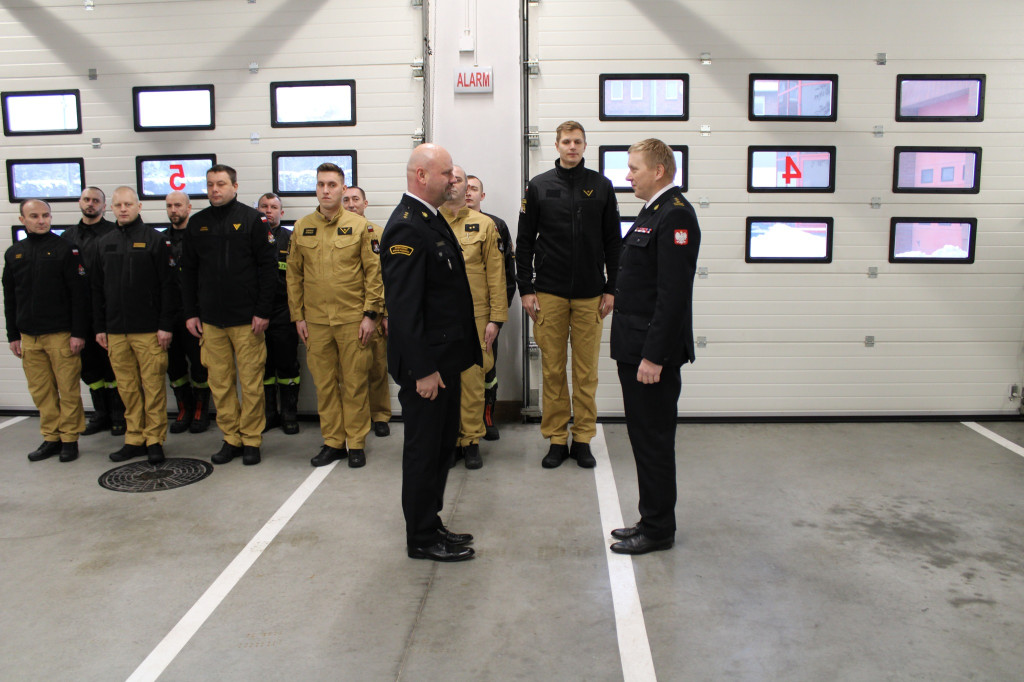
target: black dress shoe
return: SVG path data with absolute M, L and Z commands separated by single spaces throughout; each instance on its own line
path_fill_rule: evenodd
M 468 469 L 481 469 L 483 464 L 479 449 L 479 443 L 474 443 L 464 447 L 464 453 L 465 467 Z
M 455 562 L 468 560 L 474 557 L 475 552 L 472 548 L 455 546 L 443 541 L 437 543 L 426 547 L 408 547 L 408 557 L 416 559 L 426 559 L 441 562 Z
M 547 454 L 542 461 L 543 468 L 557 468 L 568 458 L 569 454 L 568 447 L 564 444 L 556 444 L 552 443 Z
M 589 443 L 579 443 L 574 441 L 569 452 L 569 456 L 577 461 L 578 466 L 584 468 L 594 468 L 596 465 L 596 461 L 592 454 Z
M 242 448 L 243 452 L 242 457 L 243 465 L 249 466 L 259 464 L 261 461 L 261 454 L 259 446 L 245 446 Z
M 390 435 L 390 430 L 389 426 L 387 422 L 373 422 L 373 429 L 375 436 L 380 437 L 386 437 Z
M 638 522 L 630 527 L 614 529 L 610 534 L 613 538 L 620 540 L 624 540 L 632 537 L 642 532 L 640 528 L 640 523 Z
M 220 450 L 211 457 L 211 462 L 219 465 L 228 463 L 238 456 L 242 454 L 243 450 L 242 446 L 234 446 L 225 441 L 224 441 Z
M 125 444 L 122 448 L 109 455 L 109 459 L 114 462 L 122 462 L 136 457 L 140 457 L 146 455 L 146 447 L 139 445 Z
M 40 461 L 60 453 L 63 444 L 59 441 L 44 441 L 37 449 L 31 452 L 27 456 L 30 461 Z
M 366 462 L 365 452 L 363 448 L 356 449 L 354 448 L 349 450 L 348 463 L 349 468 L 359 468 L 364 466 Z
M 655 540 L 648 537 L 642 533 L 638 533 L 626 539 L 615 543 L 610 546 L 611 551 L 621 554 L 640 555 L 655 551 L 671 549 L 675 540 L 671 537 L 660 540 Z
M 319 453 L 310 460 L 312 466 L 317 467 L 328 465 L 337 460 L 344 459 L 347 455 L 345 448 L 335 448 L 325 444 L 322 447 Z
M 468 533 L 455 533 L 443 527 L 438 530 L 439 534 L 448 545 L 455 546 L 459 546 L 472 543 L 474 539 L 473 535 Z
M 163 450 L 162 445 L 158 443 L 154 443 L 147 446 L 146 450 L 148 462 L 154 465 L 161 464 L 166 460 Z
M 78 458 L 79 455 L 78 442 L 64 442 L 61 446 L 59 458 L 59 462 L 68 462 L 73 461 Z

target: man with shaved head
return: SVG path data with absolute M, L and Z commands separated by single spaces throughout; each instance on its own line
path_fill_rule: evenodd
M 21 203 L 19 219 L 26 229 L 27 237 L 11 246 L 5 254 L 2 280 L 7 336 L 12 353 L 21 360 L 33 401 L 40 413 L 40 428 L 45 441 L 27 457 L 31 461 L 39 461 L 58 454 L 60 462 L 68 462 L 78 458 L 78 435 L 86 427 L 79 384 L 81 372 L 80 355 L 88 328 L 88 292 L 85 272 L 77 246 L 50 233 L 51 211 L 46 201 L 27 200 Z
M 171 345 L 168 350 L 168 367 L 167 374 L 177 402 L 178 413 L 170 428 L 171 433 L 191 432 L 200 433 L 206 431 L 209 425 L 209 412 L 210 394 L 207 369 L 202 365 L 199 340 L 186 329 L 183 312 L 179 312 L 175 320 Z M 185 192 L 176 190 L 169 193 L 165 199 L 165 207 L 170 226 L 166 233 L 170 241 L 174 263 L 173 267 L 175 278 L 179 277 L 180 270 L 179 266 L 187 224 L 192 208 L 189 197 Z
M 167 350 L 171 343 L 173 326 L 180 306 L 180 295 L 173 269 L 173 257 L 169 239 L 144 223 L 140 217 L 141 203 L 134 189 L 120 186 L 112 195 L 112 206 L 117 222 L 115 230 L 102 237 L 97 244 L 97 256 L 91 278 L 96 341 L 107 350 L 118 381 L 118 389 L 125 406 L 126 430 L 124 446 L 109 456 L 112 461 L 118 462 L 145 455 L 153 465 L 165 461 L 162 445 L 166 439 L 168 419 L 165 375 L 168 361 Z
M 410 558 L 460 562 L 474 557 L 471 535 L 450 532 L 440 519 L 450 454 L 458 438 L 462 371 L 483 361 L 474 316 L 473 300 L 459 242 L 437 207 L 452 197 L 456 178 L 450 153 L 429 142 L 414 149 L 407 167 L 407 190 L 387 223 L 380 247 L 389 325 L 388 369 L 398 385 L 404 423 L 402 503 L 406 523 L 407 553 Z

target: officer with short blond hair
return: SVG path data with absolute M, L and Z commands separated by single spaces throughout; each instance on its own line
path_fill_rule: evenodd
M 467 178 L 464 169 L 457 165 L 453 168 L 456 180 L 450 197 L 439 209 L 460 242 L 473 301 L 475 320 L 484 364 L 471 366 L 461 373 L 460 433 L 456 446 L 455 461 L 464 456 L 466 469 L 479 469 L 483 465 L 478 443 L 486 434 L 484 419 L 485 374 L 493 368 L 494 360 L 492 348 L 502 325 L 507 319 L 507 306 L 505 302 L 505 273 L 497 228 L 491 219 L 466 205 Z
M 5 254 L 2 281 L 7 335 L 12 353 L 21 360 L 33 401 L 40 413 L 40 428 L 45 441 L 27 457 L 31 461 L 39 461 L 59 453 L 60 462 L 68 462 L 78 458 L 78 436 L 86 428 L 79 383 L 81 374 L 81 353 L 88 330 L 89 296 L 85 271 L 78 249 L 74 244 L 51 233 L 51 211 L 46 201 L 27 200 L 21 203 L 19 219 L 28 232 L 26 238 L 12 245 Z
M 317 169 L 318 210 L 298 220 L 293 230 L 287 264 L 288 297 L 291 314 L 299 336 L 307 348 L 307 365 L 315 383 L 324 445 L 311 460 L 312 466 L 323 466 L 347 456 L 350 468 L 365 466 L 365 439 L 370 427 L 367 387 L 367 377 L 372 356 L 369 344 L 383 306 L 383 289 L 379 252 L 379 236 L 365 218 L 341 208 L 345 188 L 344 171 L 333 163 L 323 163 Z

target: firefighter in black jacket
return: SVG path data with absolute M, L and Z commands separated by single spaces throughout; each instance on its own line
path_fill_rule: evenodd
M 174 321 L 180 306 L 180 296 L 173 270 L 174 264 L 169 238 L 143 223 L 140 217 L 141 203 L 134 189 L 120 186 L 112 195 L 112 206 L 118 226 L 98 241 L 95 263 L 91 279 L 93 298 L 93 317 L 97 342 L 107 350 L 118 381 L 118 390 L 124 403 L 127 426 L 124 446 L 109 456 L 112 461 L 119 462 L 145 454 L 153 465 L 165 461 L 162 445 L 166 439 L 168 422 L 166 386 L 167 350 L 171 343 Z
M 93 412 L 82 435 L 90 435 L 108 430 L 115 436 L 125 435 L 124 407 L 117 390 L 116 378 L 110 364 L 107 352 L 97 344 L 91 326 L 91 314 L 90 310 L 90 330 L 86 338 L 85 348 L 81 351 L 82 379 L 89 389 L 93 405 Z M 79 223 L 65 230 L 61 236 L 77 246 L 88 275 L 91 271 L 95 252 L 95 245 L 97 240 L 114 229 L 115 224 L 105 219 L 106 197 L 102 190 L 96 187 L 88 187 L 82 191 L 78 204 L 82 214 Z M 87 297 L 92 298 L 87 286 Z
M 516 278 L 514 245 L 507 224 L 500 217 L 481 211 L 481 202 L 486 196 L 481 178 L 469 174 L 467 181 L 466 203 L 472 209 L 482 213 L 493 220 L 499 235 L 498 248 L 503 254 L 506 282 L 507 307 L 511 307 L 516 288 Z M 500 434 L 494 419 L 494 411 L 498 389 L 497 367 L 498 357 L 498 344 L 496 339 L 492 349 L 494 363 L 485 375 L 485 395 L 484 422 L 486 433 L 483 439 L 491 441 L 500 439 Z
M 409 557 L 439 561 L 460 561 L 473 558 L 474 550 L 464 546 L 473 540 L 472 535 L 448 532 L 440 518 L 450 456 L 458 438 L 461 394 L 460 372 L 482 361 L 471 292 L 458 240 L 437 209 L 451 194 L 455 181 L 451 157 L 443 148 L 428 143 L 414 149 L 407 167 L 407 191 L 392 214 L 383 233 L 380 251 L 389 321 L 388 366 L 398 386 L 405 424 L 402 494 Z
M 672 149 L 658 139 L 647 139 L 630 147 L 627 177 L 637 197 L 647 202 L 624 239 L 611 330 L 611 356 L 617 363 L 629 438 L 637 465 L 640 521 L 632 527 L 613 530 L 612 552 L 638 554 L 670 548 L 674 542 L 676 491 L 675 438 L 681 381 L 681 365 L 695 360 L 692 317 L 693 284 L 701 237 L 694 210 L 673 181 L 676 169 Z
M 258 209 L 267 219 L 267 238 L 273 246 L 277 261 L 277 283 L 269 326 L 265 334 L 267 353 L 264 375 L 265 413 L 264 432 L 281 425 L 284 434 L 293 435 L 298 433 L 297 404 L 301 377 L 297 351 L 299 339 L 295 324 L 291 321 L 287 289 L 287 259 L 292 231 L 280 224 L 284 211 L 280 198 L 275 193 L 264 193 L 258 201 Z
M 176 399 L 178 412 L 169 429 L 171 433 L 202 433 L 208 429 L 210 396 L 207 369 L 202 365 L 199 340 L 186 329 L 184 315 L 180 308 L 175 320 L 171 345 L 168 350 L 168 377 Z M 192 209 L 188 195 L 182 191 L 171 191 L 164 200 L 168 219 L 171 224 L 166 233 L 170 243 L 175 263 L 174 272 L 177 280 L 180 276 L 180 264 L 186 226 Z
M 7 334 L 11 350 L 22 362 L 30 393 L 40 414 L 40 428 L 45 442 L 27 456 L 30 461 L 38 461 L 59 453 L 62 463 L 78 458 L 78 434 L 86 427 L 79 384 L 81 373 L 80 355 L 88 329 L 88 291 L 85 271 L 77 247 L 50 232 L 51 214 L 49 204 L 40 200 L 28 200 L 21 203 L 19 220 L 26 227 L 27 237 L 11 246 L 6 252 L 2 281 Z
M 277 283 L 277 261 L 274 246 L 267 240 L 267 220 L 256 210 L 237 201 L 237 174 L 233 168 L 217 163 L 207 173 L 207 191 L 211 206 L 191 216 L 186 231 L 181 267 L 181 285 L 186 326 L 193 335 L 202 339 L 202 359 L 209 372 L 208 379 L 216 410 L 216 421 L 224 436 L 223 446 L 211 459 L 216 464 L 225 464 L 241 454 L 244 464 L 259 464 L 261 457 L 260 448 L 265 420 L 263 382 L 266 354 L 264 333 L 269 324 Z M 236 376 L 241 384 L 241 405 L 236 390 Z
M 589 444 L 596 433 L 596 390 L 603 318 L 612 310 L 621 239 L 617 202 L 610 181 L 599 173 L 584 167 L 585 133 L 580 123 L 568 120 L 556 128 L 556 146 L 559 156 L 554 168 L 533 178 L 528 184 L 520 215 L 516 250 L 517 276 L 522 306 L 533 321 L 533 336 L 542 353 L 543 395 L 542 436 L 550 441 L 550 449 L 541 464 L 546 468 L 558 467 L 567 457 L 575 458 L 580 467 L 596 466 Z M 567 339 L 572 344 L 572 392 L 571 409 L 566 375 Z M 570 415 L 573 419 L 571 450 L 566 445 Z

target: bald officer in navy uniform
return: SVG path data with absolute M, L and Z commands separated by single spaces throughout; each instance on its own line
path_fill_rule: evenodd
M 388 365 L 392 376 L 398 384 L 404 423 L 402 503 L 406 522 L 408 557 L 438 561 L 461 561 L 473 558 L 472 535 L 449 532 L 440 519 L 450 456 L 459 433 L 461 372 L 483 361 L 476 327 L 472 296 L 460 247 L 451 227 L 438 212 L 438 207 L 451 197 L 456 180 L 449 152 L 428 142 L 414 149 L 407 167 L 407 191 L 389 219 L 381 242 L 381 260 L 389 325 Z
M 628 158 L 629 179 L 637 198 L 647 201 L 624 240 L 620 257 L 611 334 L 611 356 L 617 363 L 628 432 L 638 472 L 640 522 L 631 527 L 612 530 L 612 551 L 624 554 L 641 554 L 671 548 L 674 543 L 676 491 L 675 438 L 682 365 L 695 359 L 692 319 L 693 284 L 700 242 L 700 232 L 693 208 L 673 182 L 676 168 L 672 150 L 658 139 L 648 139 L 630 146 Z

